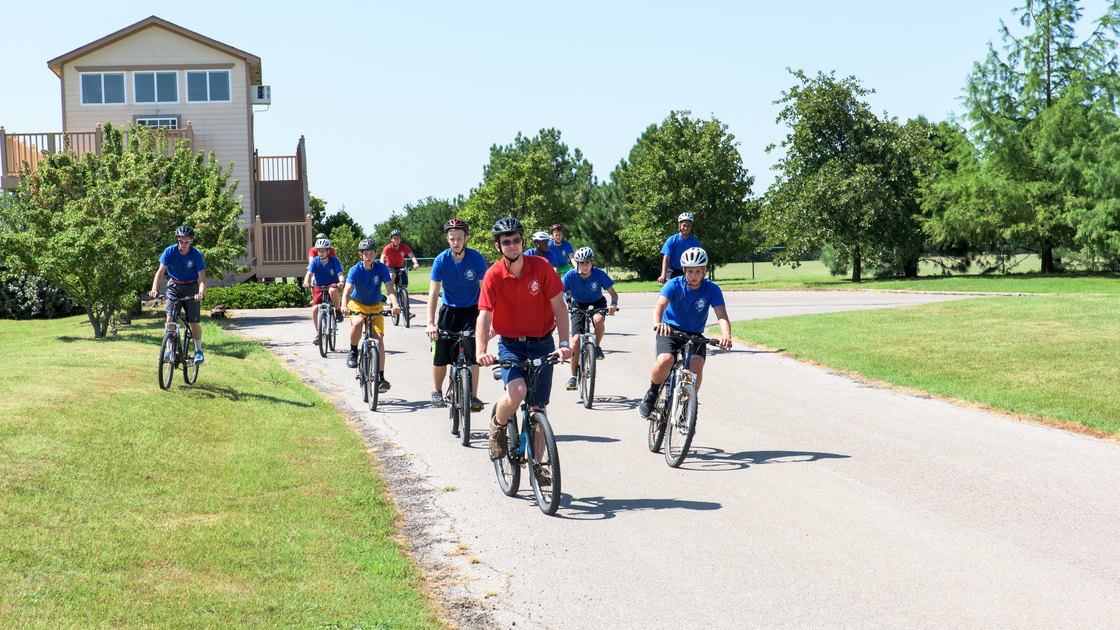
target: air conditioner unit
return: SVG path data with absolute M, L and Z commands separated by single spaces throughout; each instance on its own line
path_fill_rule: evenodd
M 251 86 L 250 99 L 250 104 L 258 104 L 271 105 L 271 87 L 266 85 L 257 85 L 255 86 Z

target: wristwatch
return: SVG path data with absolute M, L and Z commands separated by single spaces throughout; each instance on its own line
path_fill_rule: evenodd
M 568 341 L 562 341 L 558 344 L 563 348 L 567 348 L 570 345 Z

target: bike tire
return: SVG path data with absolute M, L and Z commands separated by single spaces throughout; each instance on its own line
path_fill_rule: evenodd
M 184 382 L 187 384 L 192 384 L 196 382 L 200 366 L 191 359 L 187 358 L 193 356 L 191 351 L 193 336 L 188 325 L 185 332 L 183 342 L 182 361 Z
M 171 332 L 166 332 L 162 341 L 159 356 L 159 385 L 161 389 L 168 390 L 174 377 L 176 365 L 176 353 L 179 351 L 177 345 L 178 341 L 175 334 Z
M 318 334 L 318 346 L 321 357 L 326 358 L 328 351 L 329 342 L 328 338 L 329 332 L 329 325 L 326 317 L 323 312 L 327 310 L 321 304 L 319 308 L 318 324 L 317 328 Z M 332 314 L 328 316 L 334 316 Z
M 527 433 L 529 443 L 526 448 L 528 468 L 530 472 L 530 481 L 540 509 L 545 515 L 554 515 L 558 509 L 561 497 L 561 486 L 560 463 L 554 434 L 546 415 L 538 410 L 530 415 Z M 543 432 L 545 447 L 544 452 L 536 453 L 532 447 L 535 442 L 533 435 L 538 428 Z M 547 486 L 543 486 L 540 480 L 541 474 L 546 472 L 552 482 Z
M 583 399 L 584 408 L 591 409 L 594 403 L 595 381 L 597 364 L 595 354 L 595 349 L 594 345 L 585 342 L 581 347 L 581 353 L 580 368 L 582 375 L 583 384 L 581 388 L 581 395 Z
M 377 411 L 377 407 L 379 395 L 380 375 L 380 357 L 376 347 L 370 348 L 370 358 L 369 362 L 370 368 L 369 376 L 368 380 L 369 384 L 369 407 L 371 411 Z
M 519 488 L 521 470 L 518 461 L 517 445 L 518 441 L 516 427 L 516 418 L 511 416 L 507 425 L 507 453 L 505 457 L 493 460 L 493 464 L 500 488 L 505 496 L 514 496 Z M 497 407 L 495 402 L 491 415 L 492 419 Z
M 456 399 L 457 391 L 456 383 L 457 379 L 457 373 L 456 369 L 453 365 L 451 368 L 452 372 L 450 377 L 447 382 L 447 385 L 444 397 L 445 405 L 449 410 L 449 415 L 451 423 L 451 433 L 456 436 L 460 435 L 458 408 L 458 403 Z
M 359 357 L 358 376 L 363 392 L 363 402 L 368 403 L 370 399 L 369 359 L 368 351 L 363 350 Z
M 665 459 L 668 465 L 673 468 L 679 467 L 686 457 L 695 433 L 697 406 L 696 392 L 692 383 L 686 382 L 680 384 L 673 397 L 666 429 Z
M 469 368 L 464 368 L 459 370 L 457 399 L 458 405 L 459 425 L 461 445 L 465 447 L 470 446 L 471 434 L 470 435 L 471 419 L 471 400 L 472 378 L 471 372 Z
M 331 352 L 336 351 L 336 345 L 338 329 L 338 323 L 333 312 L 331 312 L 328 321 L 330 325 L 329 348 Z
M 410 328 L 411 317 L 410 313 L 409 298 L 408 292 L 406 288 L 400 288 L 399 303 L 401 310 L 401 315 L 403 318 L 405 327 Z
M 659 390 L 654 409 L 648 420 L 649 424 L 648 445 L 650 452 L 656 453 L 661 451 L 666 429 L 668 414 L 668 400 L 672 379 L 668 377 Z

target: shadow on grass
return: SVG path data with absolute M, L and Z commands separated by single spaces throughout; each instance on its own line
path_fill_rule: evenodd
M 644 498 L 622 499 L 608 499 L 602 496 L 575 498 L 565 494 L 562 498 L 561 505 L 556 517 L 578 520 L 603 520 L 613 518 L 619 513 L 658 510 L 676 510 L 709 511 L 722 509 L 722 503 L 674 499 L 656 499 Z M 531 501 L 536 502 L 530 493 L 524 497 Z
M 297 400 L 285 399 L 272 396 L 251 393 L 238 391 L 232 388 L 203 383 L 204 374 L 199 376 L 199 382 L 192 386 L 187 387 L 182 391 L 189 391 L 206 398 L 222 398 L 235 402 L 240 402 L 244 400 L 255 400 L 279 404 L 310 408 L 315 406 L 314 404 Z
M 840 459 L 851 458 L 847 455 L 815 452 L 787 451 L 743 451 L 735 453 L 729 453 L 718 448 L 693 446 L 690 450 L 687 458 L 679 469 L 703 471 L 721 471 L 745 469 L 755 465 L 787 463 L 805 463 L 819 461 L 825 459 Z

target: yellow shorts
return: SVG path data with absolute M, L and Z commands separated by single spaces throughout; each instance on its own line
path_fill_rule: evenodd
M 368 305 L 359 303 L 351 299 L 346 306 L 351 312 L 350 318 L 352 326 L 361 327 L 364 318 L 355 313 L 379 313 L 384 310 L 384 306 L 381 302 L 374 305 Z M 370 318 L 370 322 L 373 332 L 380 334 L 384 334 L 384 316 L 378 315 Z

